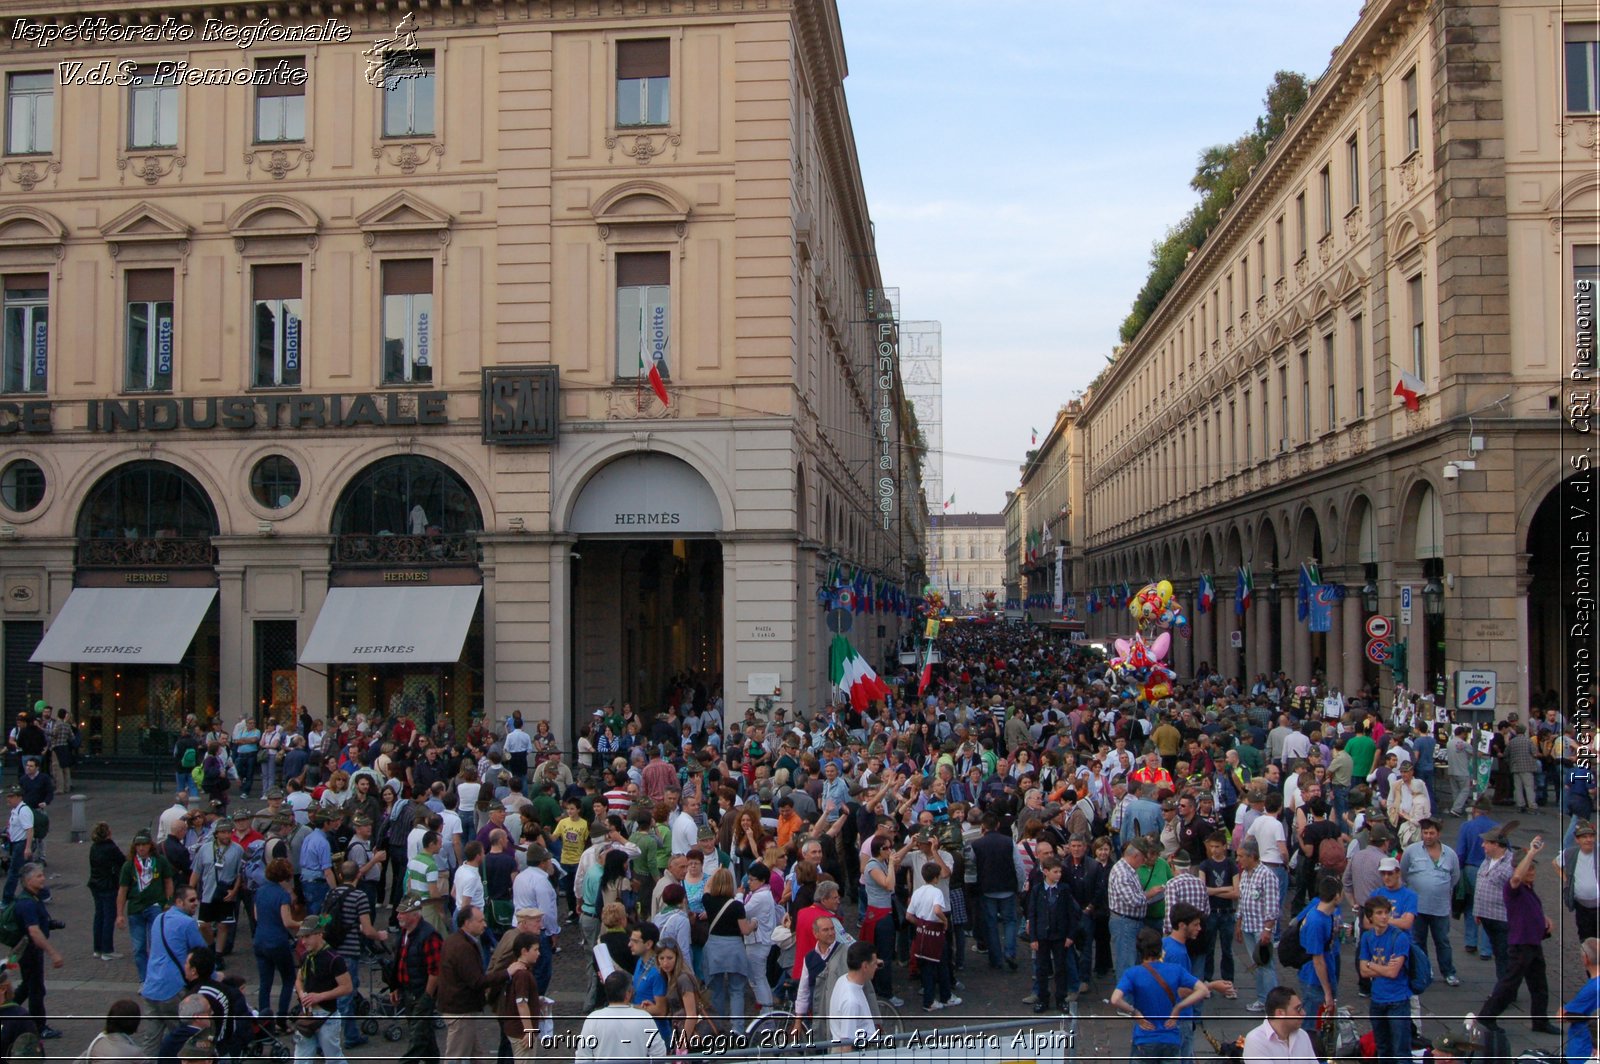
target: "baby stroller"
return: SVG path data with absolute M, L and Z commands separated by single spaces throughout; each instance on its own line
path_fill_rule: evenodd
M 293 1058 L 292 1048 L 274 1032 L 269 1021 L 251 1012 L 249 1039 L 241 1059 L 269 1062 L 286 1062 Z
M 377 1036 L 380 1031 L 388 1042 L 397 1042 L 405 1038 L 405 1024 L 401 1008 L 391 1000 L 389 992 L 395 989 L 391 955 L 387 952 L 363 948 L 360 960 L 362 967 L 361 984 L 365 991 L 356 993 L 352 1011 L 360 1018 L 360 1030 L 368 1039 Z

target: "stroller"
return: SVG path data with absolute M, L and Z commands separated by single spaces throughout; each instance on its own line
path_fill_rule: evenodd
M 393 958 L 389 952 L 365 944 L 360 959 L 362 992 L 357 992 L 353 1005 L 353 1013 L 360 1018 L 360 1030 L 365 1037 L 372 1038 L 381 1033 L 388 1042 L 397 1042 L 405 1037 L 405 1021 L 400 1007 L 391 1001 L 389 991 L 394 989 L 392 964 Z
M 290 1061 L 293 1055 L 292 1049 L 280 1036 L 275 1033 L 267 1020 L 252 1013 L 250 1021 L 250 1029 L 249 1040 L 240 1059 L 278 1063 Z

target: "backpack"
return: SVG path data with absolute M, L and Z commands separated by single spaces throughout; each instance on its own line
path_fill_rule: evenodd
M 196 748 L 188 745 L 181 756 L 180 767 L 191 770 L 197 767 L 198 757 Z
M 248 887 L 252 892 L 260 889 L 265 885 L 266 879 L 265 872 L 267 839 L 263 838 L 252 842 L 246 849 L 243 867 L 243 873 Z
M 20 1060 L 42 1060 L 45 1056 L 39 1036 L 34 1030 L 25 1030 L 15 1035 L 9 1044 L 0 1043 L 0 1056 L 9 1061 Z M 23 1007 L 14 1003 L 10 1003 L 0 1010 L 0 1018 L 31 1021 L 32 1017 Z
M 1420 946 L 1412 944 L 1406 968 L 1410 990 L 1413 995 L 1422 995 L 1433 983 L 1433 973 L 1426 951 Z
M 1301 942 L 1301 932 L 1305 915 L 1310 911 L 1309 907 L 1292 920 L 1286 928 L 1277 946 L 1279 961 L 1286 967 L 1296 970 L 1312 960 L 1312 955 Z
M 1348 865 L 1347 847 L 1337 838 L 1329 838 L 1321 841 L 1317 848 L 1317 865 L 1331 875 L 1342 875 Z
M 34 815 L 34 836 L 36 841 L 43 841 L 48 837 L 50 829 L 50 820 L 47 812 L 43 809 L 36 808 L 32 810 Z
M 16 948 L 24 939 L 24 930 L 15 911 L 15 902 L 4 904 L 0 911 L 0 945 L 9 948 Z
M 323 929 L 324 940 L 329 947 L 336 951 L 342 946 L 352 929 L 345 917 L 344 904 L 354 887 L 342 886 L 330 892 L 325 899 L 322 908 L 327 921 Z

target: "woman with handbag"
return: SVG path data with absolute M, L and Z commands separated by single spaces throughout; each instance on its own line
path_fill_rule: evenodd
M 922 883 L 913 894 L 907 906 L 907 915 L 916 930 L 911 945 L 912 957 L 917 960 L 923 989 L 923 1011 L 931 1012 L 961 1004 L 961 998 L 952 996 L 947 934 L 950 925 L 943 894 L 938 885 L 944 871 L 938 859 L 922 864 L 921 875 Z
M 344 1064 L 343 1023 L 327 1021 L 334 1015 L 338 999 L 353 992 L 353 980 L 344 959 L 337 951 L 326 947 L 321 920 L 313 920 L 301 925 L 296 935 L 305 951 L 298 967 L 295 988 L 302 1011 L 293 1021 L 294 1043 L 294 1058 L 297 1064 L 314 1064 L 319 1053 L 324 1064 Z
M 864 872 L 865 901 L 860 924 L 860 939 L 874 944 L 877 955 L 882 962 L 873 978 L 874 988 L 878 996 L 888 1001 L 898 1009 L 904 1002 L 893 995 L 892 966 L 894 960 L 896 928 L 893 909 L 898 867 L 906 849 L 891 852 L 889 838 L 880 836 L 872 840 L 871 859 Z
M 657 949 L 656 962 L 665 982 L 666 1014 L 673 1026 L 672 1052 L 675 1056 L 698 1052 L 706 1039 L 714 1038 L 720 1031 L 709 1015 L 709 1000 L 705 989 L 690 969 L 683 956 L 679 943 L 673 939 L 663 939 Z
M 745 909 L 734 893 L 734 877 L 731 869 L 721 868 L 713 875 L 705 891 L 704 902 L 708 918 L 704 960 L 716 1015 L 729 1018 L 730 1029 L 742 1027 L 745 1013 L 745 991 L 750 978 L 744 937 L 754 931 L 756 922 L 747 918 Z

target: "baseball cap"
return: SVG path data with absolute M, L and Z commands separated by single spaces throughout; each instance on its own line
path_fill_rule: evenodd
M 1391 872 L 1400 872 L 1400 865 L 1398 860 L 1392 857 L 1386 857 L 1381 860 L 1378 869 L 1380 873 Z

